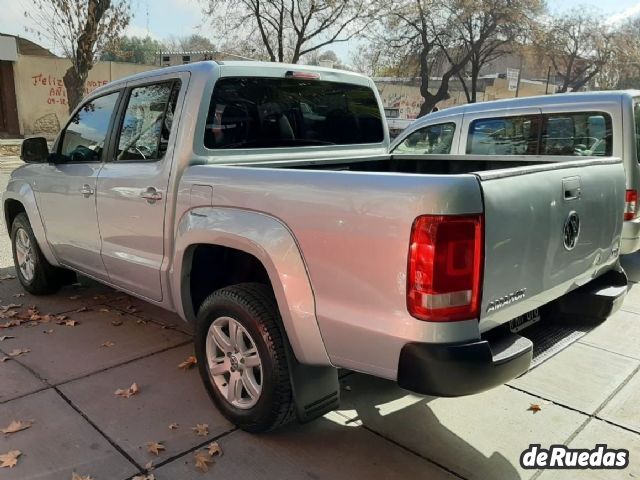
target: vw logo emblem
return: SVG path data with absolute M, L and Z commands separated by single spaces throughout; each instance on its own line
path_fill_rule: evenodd
M 580 220 L 578 215 L 575 211 L 571 211 L 564 223 L 563 235 L 564 239 L 564 246 L 566 250 L 572 250 L 577 244 L 578 239 L 580 231 Z

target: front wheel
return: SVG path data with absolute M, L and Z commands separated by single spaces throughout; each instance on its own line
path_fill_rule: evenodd
M 246 431 L 257 432 L 271 430 L 288 422 L 294 417 L 294 406 L 283 337 L 278 324 L 279 313 L 272 291 L 265 284 L 245 283 L 221 289 L 213 293 L 203 302 L 198 315 L 195 340 L 196 353 L 200 374 L 213 401 L 227 419 Z
M 65 284 L 70 282 L 70 277 L 75 275 L 70 271 L 52 266 L 46 259 L 40 250 L 26 213 L 20 213 L 14 219 L 11 228 L 11 238 L 14 263 L 18 279 L 24 288 L 30 293 L 37 295 L 53 293 Z

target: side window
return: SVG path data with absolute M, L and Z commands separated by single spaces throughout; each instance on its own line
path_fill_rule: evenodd
M 593 156 L 607 156 L 612 154 L 612 133 L 611 118 L 608 114 L 601 112 L 576 112 L 571 113 L 547 114 L 543 116 L 543 130 L 541 140 L 541 155 Z
M 71 119 L 63 134 L 59 154 L 68 157 L 68 161 L 75 162 L 101 162 L 110 122 L 120 92 L 115 92 L 95 99 L 84 104 Z
M 467 142 L 466 153 L 478 155 L 537 155 L 540 117 L 532 115 L 527 116 L 481 119 L 473 121 L 470 126 Z
M 394 149 L 394 153 L 405 154 L 450 154 L 455 130 L 455 123 L 443 123 L 428 126 L 411 133 L 407 138 Z
M 141 160 L 154 161 L 162 159 L 167 149 L 177 98 L 180 88 L 180 82 L 165 82 L 157 84 L 133 88 L 130 93 L 126 109 L 119 133 L 118 146 L 116 154 L 116 161 L 136 161 Z

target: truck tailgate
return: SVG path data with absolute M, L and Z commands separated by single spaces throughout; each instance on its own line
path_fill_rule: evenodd
M 480 331 L 484 332 L 551 301 L 584 284 L 615 263 L 618 256 L 624 205 L 625 178 L 622 163 L 617 159 L 608 158 L 566 162 L 512 169 L 477 172 L 483 194 L 485 214 L 485 263 L 480 318 Z

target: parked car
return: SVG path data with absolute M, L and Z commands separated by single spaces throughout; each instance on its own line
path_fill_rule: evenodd
M 27 164 L 12 173 L 3 201 L 19 281 L 32 294 L 52 293 L 79 272 L 180 315 L 195 326 L 195 347 L 200 374 L 214 402 L 227 418 L 247 431 L 269 430 L 296 418 L 305 422 L 336 408 L 339 400 L 338 366 L 397 381 L 400 386 L 421 394 L 456 396 L 484 391 L 527 371 L 536 355 L 560 346 L 558 332 L 569 329 L 573 320 L 600 322 L 618 308 L 626 292 L 626 277 L 619 266 L 618 255 L 624 203 L 624 171 L 620 160 L 610 157 L 554 163 L 554 157 L 524 158 L 503 162 L 484 156 L 463 157 L 389 155 L 383 109 L 373 81 L 357 74 L 314 67 L 252 62 L 202 62 L 143 73 L 108 84 L 92 93 L 76 109 L 49 152 L 44 138 L 25 139 L 21 156 Z
M 412 123 L 412 120 L 408 119 L 401 118 L 400 113 L 400 109 L 395 107 L 384 107 L 384 110 L 390 137 L 393 138 L 397 137 L 400 133 Z
M 392 153 L 413 153 L 527 156 L 613 156 L 622 158 L 626 173 L 626 202 L 621 247 L 621 254 L 632 253 L 640 249 L 640 222 L 638 198 L 640 187 L 640 90 L 581 92 L 509 99 L 457 106 L 427 115 L 417 120 L 396 139 L 391 147 Z

